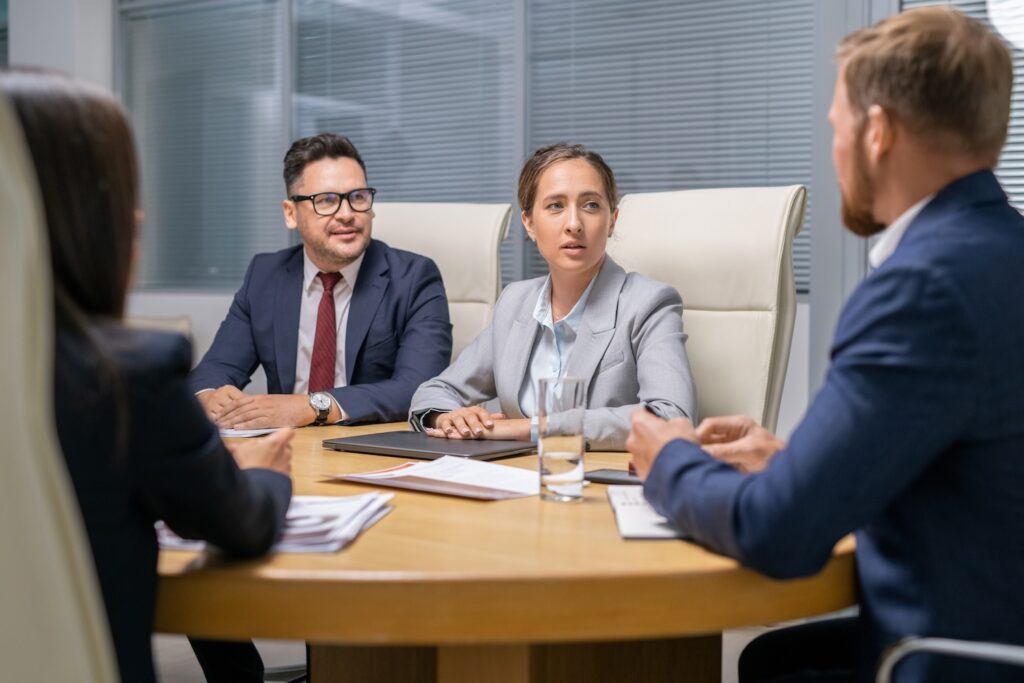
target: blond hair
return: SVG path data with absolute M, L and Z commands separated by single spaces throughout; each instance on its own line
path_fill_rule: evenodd
M 1012 60 L 1009 50 L 997 36 L 982 24 L 949 7 L 924 7 L 903 12 L 847 36 L 838 47 L 837 60 L 844 76 L 849 102 L 855 113 L 863 117 L 872 105 L 879 105 L 913 134 L 930 136 L 936 145 L 945 145 L 949 152 L 983 157 L 994 166 L 1007 137 L 1013 75 Z

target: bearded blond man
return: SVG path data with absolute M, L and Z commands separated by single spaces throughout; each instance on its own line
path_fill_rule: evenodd
M 839 72 L 829 118 L 834 128 L 833 157 L 842 195 L 844 224 L 857 235 L 882 234 L 869 255 L 874 269 L 851 296 L 839 320 L 826 382 L 787 444 L 745 417 L 708 418 L 695 429 L 685 420 L 664 421 L 638 411 L 628 443 L 652 505 L 698 541 L 770 576 L 785 578 L 812 575 L 822 568 L 839 538 L 856 531 L 861 611 L 856 619 L 824 622 L 766 635 L 741 656 L 740 681 L 870 681 L 883 649 L 910 634 L 1024 643 L 1024 550 L 1024 317 L 1019 281 L 1024 269 L 1024 220 L 1008 201 L 993 171 L 1006 138 L 1012 80 L 1011 54 L 990 30 L 950 8 L 928 8 L 904 12 L 845 38 L 838 50 Z M 898 681 L 1020 681 L 1024 673 L 994 665 L 917 654 L 898 669 Z

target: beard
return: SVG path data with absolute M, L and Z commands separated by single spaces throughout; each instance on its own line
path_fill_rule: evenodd
M 873 208 L 875 193 L 875 184 L 868 171 L 868 164 L 863 144 L 864 125 L 858 135 L 859 142 L 855 146 L 853 161 L 853 178 L 847 194 L 840 186 L 841 202 L 841 219 L 848 230 L 861 237 L 868 237 L 884 230 L 886 226 L 876 220 L 873 214 Z

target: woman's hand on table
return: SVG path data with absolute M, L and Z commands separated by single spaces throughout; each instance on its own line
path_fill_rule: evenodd
M 529 440 L 530 436 L 530 421 L 526 419 L 507 419 L 503 413 L 491 413 L 481 406 L 458 408 L 459 409 L 437 415 L 432 426 L 425 429 L 425 433 L 429 436 L 441 438 L 463 439 Z

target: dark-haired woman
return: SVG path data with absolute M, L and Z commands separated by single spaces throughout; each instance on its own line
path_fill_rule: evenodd
M 228 450 L 186 384 L 192 349 L 182 336 L 128 330 L 121 324 L 136 248 L 138 201 L 137 166 L 129 124 L 120 106 L 105 93 L 61 76 L 40 72 L 21 71 L 0 73 L 0 92 L 11 102 L 21 125 L 35 168 L 46 219 L 51 256 L 55 314 L 55 411 L 58 436 L 83 516 L 123 681 L 155 681 L 150 641 L 156 596 L 158 547 L 153 523 L 161 519 L 182 536 L 204 539 L 231 555 L 249 558 L 267 552 L 279 535 L 290 498 L 290 430 Z
M 624 270 L 604 253 L 618 214 L 618 197 L 614 175 L 600 155 L 579 145 L 558 144 L 538 149 L 525 164 L 519 179 L 519 199 L 524 227 L 548 265 L 549 276 L 509 284 L 497 302 L 491 325 L 439 376 L 421 385 L 412 398 L 410 417 L 413 426 L 435 437 L 457 438 L 535 439 L 537 381 L 544 377 L 579 377 L 585 380 L 587 403 L 583 435 L 592 450 L 623 450 L 629 430 L 629 414 L 643 403 L 664 418 L 685 417 L 696 420 L 694 390 L 685 349 L 680 295 L 672 287 Z M 479 404 L 498 398 L 501 412 L 492 414 Z

